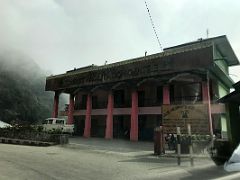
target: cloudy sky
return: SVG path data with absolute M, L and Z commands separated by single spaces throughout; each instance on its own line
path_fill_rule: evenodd
M 153 31 L 144 2 L 144 0 L 106 0 L 102 1 L 98 0 L 21 0 L 0 0 L 0 50 L 6 50 L 13 49 L 24 53 L 31 57 L 44 69 L 54 74 L 59 74 L 71 69 L 92 64 L 103 65 L 106 60 L 110 63 L 136 57 L 143 56 L 146 50 L 149 54 L 161 52 Z M 206 30 L 209 29 L 209 37 L 223 35 L 227 35 L 230 42 L 238 57 L 240 58 L 240 24 L 237 19 L 240 18 L 240 1 L 220 0 L 153 0 L 148 0 L 147 2 L 153 18 L 159 38 L 163 48 L 195 40 L 199 38 L 206 38 Z M 236 80 L 240 80 L 240 68 L 236 67 L 231 69 L 232 78 Z

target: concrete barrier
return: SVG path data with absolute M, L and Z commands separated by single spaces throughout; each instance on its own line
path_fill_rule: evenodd
M 64 144 L 68 144 L 69 142 L 69 135 L 65 134 L 51 134 L 48 140 L 49 141 L 40 141 L 24 139 L 9 138 L 5 137 L 0 137 L 0 143 L 16 144 L 23 145 L 41 146 L 47 146 L 59 144 L 63 145 Z
M 14 144 L 25 145 L 40 146 L 47 146 L 54 145 L 57 143 L 51 142 L 36 141 L 30 140 L 14 139 L 10 138 L 0 137 L 0 141 L 1 143 Z

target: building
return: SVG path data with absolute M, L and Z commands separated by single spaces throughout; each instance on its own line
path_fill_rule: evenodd
M 227 128 L 229 140 L 233 146 L 234 148 L 238 146 L 240 142 L 240 133 L 239 129 L 240 125 L 240 81 L 236 83 L 233 86 L 235 90 L 229 94 L 223 97 L 218 101 L 224 103 L 225 103 L 226 106 Z
M 181 126 L 184 132 L 188 123 L 192 124 L 192 133 L 199 134 L 208 134 L 219 133 L 225 137 L 226 135 L 226 120 L 225 105 L 217 103 L 218 99 L 228 94 L 233 83 L 233 81 L 229 76 L 228 66 L 238 65 L 239 62 L 226 36 L 221 36 L 207 39 L 200 39 L 196 41 L 164 49 L 163 52 L 110 64 L 99 66 L 93 65 L 68 71 L 63 74 L 47 77 L 46 82 L 46 91 L 55 91 L 53 117 L 58 117 L 58 101 L 60 93 L 66 93 L 70 95 L 68 113 L 67 111 L 69 125 L 75 123 L 76 133 L 85 137 L 104 137 L 108 139 L 115 138 L 128 138 L 133 141 L 142 140 L 151 140 L 153 137 L 153 128 L 163 124 L 166 133 L 175 133 L 176 126 Z

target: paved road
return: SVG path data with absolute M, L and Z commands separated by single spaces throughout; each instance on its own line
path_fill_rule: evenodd
M 167 157 L 156 157 L 151 155 L 151 143 L 137 143 L 133 144 L 128 142 L 120 141 L 110 141 L 95 139 L 86 140 L 81 138 L 71 139 L 70 144 L 66 146 L 36 147 L 0 144 L 0 179 L 53 179 L 101 179 L 105 180 L 110 179 L 166 179 L 181 179 L 183 180 L 202 179 L 240 179 L 240 173 L 228 173 L 224 171 L 222 167 L 215 166 L 211 160 L 206 158 L 197 158 L 195 161 L 195 168 L 190 167 L 188 160 L 185 160 L 180 167 L 176 165 L 176 159 Z M 125 144 L 125 148 L 120 145 L 120 150 L 117 145 L 119 143 Z

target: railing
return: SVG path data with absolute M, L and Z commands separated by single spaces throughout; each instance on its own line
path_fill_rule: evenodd
M 194 104 L 201 103 L 202 98 L 200 97 L 202 96 L 187 96 L 183 97 L 175 97 L 172 101 L 171 99 L 171 104 Z M 138 106 L 141 107 L 145 107 L 160 106 L 163 104 L 162 100 L 158 99 L 150 98 L 146 99 L 146 98 L 143 100 L 138 99 Z M 107 108 L 108 101 L 98 101 L 96 102 L 92 102 L 92 108 L 95 109 L 103 109 Z M 131 99 L 128 99 L 121 103 L 119 102 L 114 102 L 114 108 L 126 108 L 131 107 Z M 74 110 L 81 110 L 86 109 L 86 104 L 79 103 L 81 104 L 75 104 Z
M 155 106 L 139 106 L 139 115 L 148 114 L 153 114 L 157 115 L 161 114 L 161 108 L 162 104 Z M 211 113 L 214 114 L 219 114 L 224 113 L 226 112 L 224 104 L 211 104 Z M 131 111 L 131 107 L 127 107 L 124 105 L 118 107 L 114 107 L 114 114 L 116 115 L 125 114 L 129 114 L 130 116 Z M 92 114 L 95 115 L 106 115 L 107 113 L 107 107 L 103 107 L 105 108 L 92 109 Z M 76 116 L 81 115 L 85 115 L 85 113 L 86 109 L 74 109 L 76 114 L 75 114 Z M 59 116 L 66 116 L 68 115 L 68 111 L 59 111 Z M 171 105 L 182 105 L 183 103 L 171 103 Z M 194 103 L 197 104 L 202 104 L 202 102 L 197 102 L 199 103 Z M 189 103 L 184 103 L 186 104 L 191 104 Z

